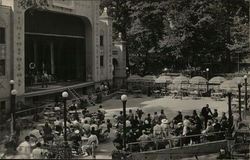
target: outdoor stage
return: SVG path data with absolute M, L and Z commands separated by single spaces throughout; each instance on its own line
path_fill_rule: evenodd
M 85 87 L 90 87 L 94 86 L 95 83 L 93 82 L 80 82 L 75 81 L 71 82 L 66 82 L 51 84 L 48 85 L 48 88 L 42 88 L 42 86 L 40 85 L 30 86 L 26 88 L 26 94 L 25 92 L 22 96 L 25 98 L 30 97 L 41 96 L 46 95 L 53 94 L 67 90 L 69 88 L 78 89 L 87 88 Z

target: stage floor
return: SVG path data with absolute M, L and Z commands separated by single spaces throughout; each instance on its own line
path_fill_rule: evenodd
M 94 82 L 93 81 L 89 82 L 72 81 L 70 82 L 61 82 L 50 84 L 49 83 L 47 88 L 42 88 L 42 85 L 37 85 L 27 86 L 25 89 L 26 92 L 25 92 L 23 96 L 26 97 L 40 96 L 41 95 L 51 94 L 59 92 L 66 90 L 68 89 L 66 88 L 74 88 L 74 89 L 87 87 L 89 86 L 93 86 L 94 84 Z

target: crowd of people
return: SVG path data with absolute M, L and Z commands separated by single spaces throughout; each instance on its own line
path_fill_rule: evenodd
M 51 121 L 47 120 L 43 125 L 35 125 L 23 142 L 16 147 L 17 154 L 21 155 L 25 158 L 37 158 L 41 159 L 45 157 L 50 158 L 55 158 L 56 154 L 51 151 L 51 146 L 58 146 L 55 148 L 65 147 L 65 138 L 67 139 L 67 144 L 71 149 L 72 153 L 76 155 L 91 155 L 93 147 L 96 148 L 99 144 L 99 143 L 108 139 L 112 128 L 115 132 L 115 136 L 113 142 L 114 146 L 119 150 L 126 148 L 127 150 L 134 151 L 143 151 L 155 149 L 161 149 L 168 147 L 187 145 L 198 143 L 205 140 L 206 141 L 220 140 L 225 138 L 225 134 L 230 128 L 226 114 L 224 112 L 220 118 L 217 109 L 211 110 L 208 104 L 201 109 L 200 113 L 194 109 L 192 115 L 184 115 L 180 110 L 173 119 L 168 118 L 163 109 L 159 112 L 149 113 L 145 113 L 142 109 L 138 108 L 136 111 L 130 110 L 127 111 L 125 120 L 122 110 L 118 115 L 114 115 L 114 120 L 105 118 L 106 110 L 100 105 L 97 112 L 91 113 L 86 107 L 82 107 L 81 102 L 73 101 L 72 105 L 67 107 L 66 138 L 64 133 L 65 133 L 63 114 L 57 115 L 56 120 Z M 132 145 L 123 146 L 123 124 L 124 120 L 126 124 L 126 144 L 130 144 Z M 58 104 L 55 105 L 55 110 L 58 110 Z
M 48 158 L 56 158 L 59 149 L 65 147 L 65 139 L 66 137 L 67 142 L 67 146 L 71 147 L 72 154 L 79 155 L 91 155 L 93 147 L 95 148 L 102 142 L 108 139 L 110 130 L 113 127 L 109 119 L 105 119 L 105 115 L 106 111 L 103 109 L 102 105 L 100 105 L 97 112 L 91 113 L 89 111 L 86 107 L 80 110 L 75 100 L 67 109 L 66 134 L 65 138 L 65 132 L 64 120 L 62 116 L 58 116 L 53 122 L 48 120 L 44 123 L 39 125 L 36 124 L 25 138 L 23 142 L 16 146 L 14 150 L 16 150 L 16 154 L 26 159 L 29 158 L 39 159 Z
M 196 143 L 200 143 L 202 141 L 210 141 L 224 139 L 226 133 L 230 127 L 225 113 L 223 112 L 221 117 L 219 117 L 217 109 L 212 112 L 208 104 L 200 110 L 200 114 L 197 113 L 197 110 L 193 110 L 192 115 L 187 115 L 183 116 L 181 111 L 178 111 L 178 113 L 172 120 L 168 119 L 166 113 L 161 109 L 160 113 L 156 112 L 152 115 L 150 113 L 146 114 L 141 109 L 137 109 L 134 113 L 131 109 L 126 116 L 126 143 L 131 145 L 126 146 L 128 150 L 134 151 L 154 149 L 161 149 L 167 146 L 176 146 L 187 145 Z M 121 110 L 120 115 L 116 116 L 117 122 L 116 129 L 117 127 L 116 137 L 113 141 L 117 149 L 123 149 L 123 120 L 124 118 Z M 172 137 L 173 141 L 169 141 Z M 191 136 L 193 135 L 199 135 L 197 136 Z

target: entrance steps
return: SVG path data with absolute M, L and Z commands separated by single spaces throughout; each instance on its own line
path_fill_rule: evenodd
M 80 100 L 82 97 L 78 94 L 74 88 L 67 88 L 67 90 L 69 93 L 73 98 L 74 99 L 80 101 Z

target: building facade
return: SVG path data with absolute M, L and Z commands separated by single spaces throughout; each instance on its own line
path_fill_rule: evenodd
M 100 15 L 100 0 L 86 0 L 82 1 L 76 0 L 1 0 L 0 5 L 0 91 L 1 110 L 9 111 L 10 88 L 9 81 L 13 79 L 15 82 L 14 87 L 17 91 L 17 102 L 33 102 L 33 97 L 45 96 L 49 96 L 63 91 L 70 87 L 81 90 L 82 91 L 87 88 L 95 87 L 105 80 L 113 84 L 114 79 L 126 79 L 125 71 L 126 67 L 122 61 L 126 59 L 125 53 L 122 47 L 123 43 L 116 47 L 113 43 L 112 38 L 112 18 L 108 16 L 106 8 Z M 50 87 L 42 89 L 38 87 L 43 83 L 41 78 L 44 73 L 48 73 L 49 81 L 56 87 Z M 113 49 L 116 49 L 118 55 L 113 56 Z M 118 63 L 121 66 L 117 67 Z

